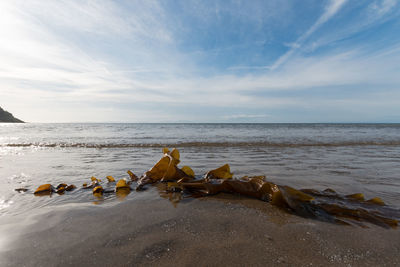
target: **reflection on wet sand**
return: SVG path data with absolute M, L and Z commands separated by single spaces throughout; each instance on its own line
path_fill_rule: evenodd
M 180 192 L 169 191 L 166 183 L 158 183 L 160 184 L 156 184 L 156 187 L 160 196 L 161 197 L 165 199 L 169 200 L 174 207 L 177 207 L 177 205 L 183 198 L 183 194 Z
M 130 194 L 131 190 L 128 188 L 121 188 L 123 189 L 116 190 L 116 195 L 117 199 L 121 201 L 125 200 L 126 197 Z

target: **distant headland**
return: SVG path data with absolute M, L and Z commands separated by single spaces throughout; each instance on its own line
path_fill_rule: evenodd
M 23 123 L 25 122 L 21 120 L 16 118 L 9 112 L 4 110 L 0 107 L 0 122 L 18 123 Z

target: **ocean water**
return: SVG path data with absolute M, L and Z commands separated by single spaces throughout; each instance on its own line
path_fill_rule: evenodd
M 80 189 L 83 183 L 90 181 L 91 175 L 103 180 L 108 174 L 118 179 L 128 177 L 126 171 L 131 170 L 139 176 L 153 165 L 162 155 L 163 146 L 179 148 L 181 155 L 181 165 L 191 166 L 198 178 L 209 170 L 229 162 L 232 171 L 237 178 L 246 175 L 265 175 L 272 182 L 297 188 L 333 189 L 340 193 L 347 194 L 361 192 L 367 197 L 380 197 L 388 204 L 395 207 L 400 207 L 400 124 L 46 124 L 28 123 L 26 124 L 0 124 L 0 218 L 3 216 L 37 212 L 43 207 L 87 205 L 112 205 L 123 200 L 111 194 L 99 199 L 93 196 L 90 191 Z M 33 192 L 40 184 L 49 183 L 56 185 L 63 182 L 76 185 L 79 189 L 62 195 L 53 194 L 49 197 L 34 197 Z M 25 193 L 18 193 L 13 189 L 23 187 L 29 190 Z M 142 192 L 132 192 L 125 199 L 132 199 Z

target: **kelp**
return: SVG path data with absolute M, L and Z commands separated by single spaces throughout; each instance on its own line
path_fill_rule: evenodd
M 151 169 L 145 172 L 143 176 L 138 179 L 136 190 L 138 191 L 143 190 L 145 185 L 154 183 L 159 182 L 163 182 L 167 181 L 184 179 L 187 180 L 192 180 L 194 177 L 189 176 L 182 170 L 177 167 L 180 161 L 180 155 L 178 150 L 173 148 L 172 152 L 165 148 L 163 150 L 164 155 Z
M 262 200 L 290 211 L 298 215 L 341 224 L 365 226 L 365 222 L 371 223 L 384 227 L 397 227 L 399 215 L 399 211 L 386 207 L 385 203 L 378 197 L 366 200 L 363 194 L 359 193 L 348 195 L 341 195 L 332 189 L 328 188 L 323 191 L 319 191 L 314 189 L 308 189 L 298 190 L 289 186 L 275 184 L 266 180 L 265 176 L 242 177 L 238 179 L 234 179 L 228 163 L 220 167 L 210 171 L 201 179 L 195 179 L 182 169 L 177 168 L 179 161 L 175 161 L 168 149 L 165 149 L 163 158 L 140 178 L 138 184 L 139 189 L 142 190 L 145 184 L 150 183 L 169 181 L 164 192 L 160 195 L 171 200 L 174 205 L 182 199 L 182 194 L 191 195 L 195 197 L 213 195 L 220 193 L 238 194 Z
M 93 195 L 97 197 L 99 197 L 103 195 L 104 190 L 102 186 L 100 185 L 98 185 L 94 187 L 92 191 Z
M 68 185 L 64 183 L 59 184 L 56 188 L 56 193 L 60 194 L 60 195 L 64 194 L 65 191 L 71 191 L 76 188 L 74 185 Z
M 116 192 L 120 194 L 117 195 L 123 195 L 125 196 L 130 193 L 131 189 L 130 185 L 132 181 L 128 181 L 125 179 L 121 179 L 116 182 L 115 178 L 111 176 L 106 176 L 107 181 L 107 189 L 103 188 L 101 181 L 101 180 L 94 177 L 91 178 L 91 182 L 90 184 L 86 183 L 83 184 L 82 189 L 92 189 L 92 193 L 97 196 L 99 196 L 103 194 L 107 194 Z M 130 171 L 128 171 L 128 173 L 132 178 L 132 176 L 137 177 Z M 111 185 L 115 183 L 115 187 L 112 189 L 110 189 L 110 185 Z
M 115 178 L 112 176 L 106 176 L 107 179 L 109 183 L 115 182 Z
M 34 194 L 38 196 L 50 195 L 55 191 L 54 187 L 50 184 L 42 184 L 44 185 L 40 185 L 35 191 Z
M 230 166 L 227 164 L 224 165 L 216 169 L 210 171 L 206 173 L 205 178 L 208 179 L 230 179 L 233 177 L 233 173 L 230 172 Z
M 22 193 L 26 192 L 29 190 L 26 188 L 17 188 L 13 190 L 17 191 L 15 192 Z
M 169 200 L 175 206 L 183 199 L 189 197 L 204 197 L 221 193 L 236 194 L 253 198 L 259 199 L 304 217 L 348 225 L 358 225 L 365 228 L 367 222 L 384 227 L 397 228 L 400 211 L 389 207 L 378 196 L 367 200 L 362 193 L 347 195 L 342 195 L 330 188 L 321 191 L 314 189 L 296 189 L 289 186 L 275 184 L 267 180 L 265 176 L 257 176 L 234 178 L 229 165 L 225 164 L 218 168 L 209 171 L 201 178 L 195 177 L 194 171 L 188 166 L 178 167 L 180 160 L 180 152 L 176 149 L 163 148 L 163 157 L 150 169 L 140 177 L 136 176 L 131 170 L 127 171 L 130 179 L 120 179 L 116 182 L 115 178 L 111 176 L 106 176 L 108 183 L 106 190 L 101 184 L 103 182 L 92 175 L 90 183 L 84 183 L 82 189 L 92 189 L 93 195 L 99 198 L 104 194 L 116 193 L 117 198 L 123 199 L 132 191 L 131 184 L 136 182 L 136 191 L 145 190 L 147 184 L 155 184 L 160 192 L 160 196 Z M 62 194 L 75 188 L 75 185 L 60 184 L 55 188 L 50 184 L 43 184 L 33 194 L 38 195 L 49 195 L 54 192 Z M 115 187 L 111 190 L 109 186 L 115 183 Z
M 65 191 L 71 191 L 77 188 L 76 187 L 76 186 L 72 184 L 70 185 L 69 185 L 65 187 Z
M 127 171 L 127 172 L 130 177 L 131 181 L 137 181 L 139 178 L 130 170 Z
M 116 191 L 124 189 L 125 190 L 129 190 L 131 189 L 129 185 L 126 181 L 125 179 L 120 179 L 116 184 Z
M 193 170 L 188 166 L 184 166 L 180 169 L 189 177 L 190 177 L 194 178 L 195 176 L 195 174 Z
M 260 177 L 256 177 L 250 178 L 247 177 L 239 179 L 224 180 L 219 182 L 215 181 L 192 182 L 186 183 L 169 183 L 166 191 L 175 192 L 201 192 L 203 196 L 214 195 L 220 193 L 240 194 L 241 195 L 259 199 L 288 210 L 301 216 L 332 222 L 351 225 L 365 226 L 364 221 L 384 227 L 397 227 L 399 215 L 399 211 L 388 208 L 382 208 L 385 206 L 379 198 L 374 198 L 370 200 L 364 200 L 363 198 L 350 196 L 343 196 L 336 193 L 305 190 L 298 190 L 288 186 L 277 185 L 264 180 Z
M 53 193 L 64 194 L 65 191 L 71 191 L 75 189 L 77 187 L 74 185 L 69 185 L 65 183 L 60 183 L 60 184 L 55 187 L 54 187 L 50 184 L 45 184 L 41 185 L 35 190 L 34 195 L 39 196 L 48 196 L 52 194 Z

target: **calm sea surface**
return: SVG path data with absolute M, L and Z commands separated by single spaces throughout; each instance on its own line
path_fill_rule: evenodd
M 163 146 L 178 147 L 181 153 L 181 165 L 190 165 L 199 177 L 209 170 L 226 163 L 231 164 L 231 169 L 237 177 L 248 175 L 266 175 L 269 180 L 279 184 L 289 185 L 297 188 L 334 189 L 342 194 L 361 192 L 368 197 L 381 197 L 386 203 L 400 208 L 400 124 L 41 124 L 29 123 L 27 124 L 0 124 L 0 216 L 31 213 L 45 206 L 70 205 L 92 205 L 92 203 L 111 205 L 120 201 L 112 194 L 101 200 L 95 198 L 90 191 L 79 189 L 61 196 L 54 194 L 50 197 L 35 197 L 32 193 L 40 184 L 49 183 L 56 185 L 62 182 L 75 184 L 79 188 L 93 176 L 103 179 L 109 174 L 117 178 L 127 177 L 126 171 L 130 169 L 139 176 L 153 165 L 162 155 L 161 151 Z M 25 193 L 18 193 L 13 190 L 22 187 L 30 189 Z M 126 198 L 135 198 L 137 192 L 133 192 Z

